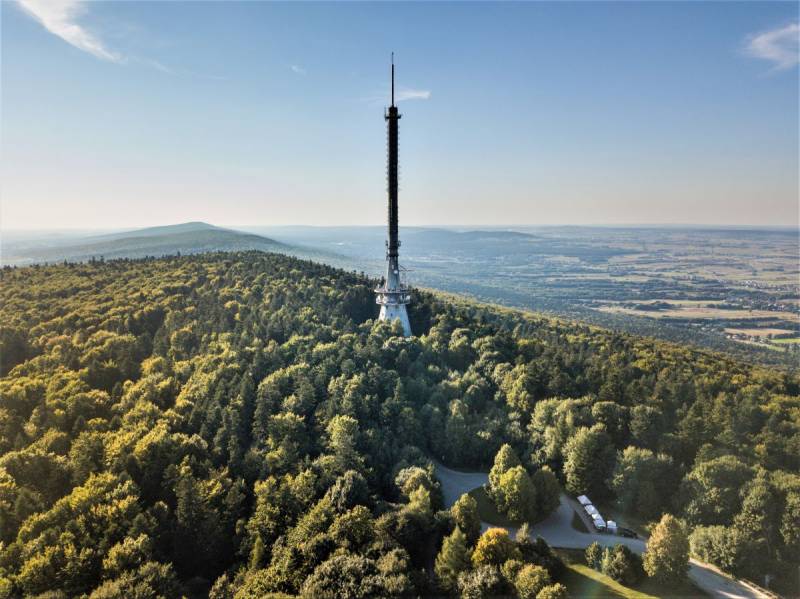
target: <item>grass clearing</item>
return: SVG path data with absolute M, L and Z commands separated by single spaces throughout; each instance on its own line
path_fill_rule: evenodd
M 590 598 L 610 597 L 614 598 L 637 599 L 707 597 L 709 596 L 689 582 L 676 585 L 664 585 L 647 578 L 635 588 L 626 587 L 607 576 L 593 569 L 586 564 L 583 551 L 579 550 L 556 549 L 556 553 L 561 557 L 567 567 L 566 573 L 559 582 L 566 586 L 571 597 Z

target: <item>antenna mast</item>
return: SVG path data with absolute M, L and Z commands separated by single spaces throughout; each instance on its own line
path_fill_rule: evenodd
M 401 279 L 401 270 L 399 264 L 398 199 L 398 123 L 401 116 L 395 104 L 395 90 L 394 79 L 395 71 L 393 51 L 391 57 L 391 105 L 384 114 L 387 127 L 387 181 L 388 203 L 388 235 L 386 256 L 387 260 L 387 272 L 384 284 L 376 289 L 376 301 L 381 307 L 379 320 L 400 320 L 405 336 L 411 336 L 411 331 L 406 306 L 411 300 L 410 292 Z

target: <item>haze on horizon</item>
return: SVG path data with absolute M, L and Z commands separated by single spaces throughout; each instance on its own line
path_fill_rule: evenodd
M 22 0 L 2 3 L 2 225 L 3 229 L 128 228 L 200 220 L 219 225 L 378 225 L 385 220 L 385 135 L 382 112 L 387 101 L 389 52 L 396 51 L 400 102 L 401 225 L 669 224 L 798 225 L 798 10 L 793 3 L 475 3 L 463 4 L 161 3 Z

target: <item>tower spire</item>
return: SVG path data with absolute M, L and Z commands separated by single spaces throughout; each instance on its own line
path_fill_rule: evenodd
M 395 72 L 394 61 L 394 54 L 392 51 L 391 56 L 391 106 L 395 106 L 395 93 L 394 76 Z

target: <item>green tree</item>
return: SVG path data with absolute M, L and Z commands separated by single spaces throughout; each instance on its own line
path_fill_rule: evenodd
M 374 539 L 374 523 L 371 512 L 363 505 L 358 505 L 335 519 L 330 529 L 330 534 L 340 548 L 342 547 L 352 552 L 357 552 Z
M 588 565 L 592 568 L 598 570 L 601 568 L 601 564 L 603 557 L 603 549 L 599 543 L 595 541 L 585 548 L 585 558 Z
M 328 439 L 328 444 L 335 457 L 338 467 L 342 471 L 352 468 L 357 468 L 361 462 L 361 458 L 357 451 L 356 446 L 359 435 L 359 425 L 356 419 L 347 415 L 337 415 L 331 419 L 326 428 Z
M 743 529 L 738 527 L 728 527 L 717 525 L 696 527 L 689 537 L 691 553 L 701 559 L 718 567 L 722 570 L 737 576 L 749 576 L 758 577 L 766 570 L 768 562 L 768 553 L 765 540 L 757 536 L 758 532 Z
M 627 407 L 611 401 L 599 401 L 592 406 L 591 411 L 592 417 L 596 423 L 603 425 L 608 433 L 614 441 L 615 446 L 621 446 L 626 442 L 628 433 L 628 424 L 629 416 Z
M 551 584 L 551 580 L 549 574 L 546 569 L 538 565 L 531 564 L 527 564 L 519 570 L 514 581 L 514 585 L 517 593 L 520 599 L 535 599 L 542 590 L 547 586 Z
M 510 585 L 500 573 L 496 566 L 484 565 L 478 567 L 472 571 L 464 572 L 458 577 L 458 583 L 459 597 L 462 599 L 492 599 L 509 595 L 511 591 Z
M 305 581 L 301 590 L 301 596 L 311 599 L 337 599 L 344 596 L 350 599 L 366 599 L 382 595 L 382 589 L 375 562 L 365 557 L 347 554 L 339 554 L 319 565 Z
M 631 446 L 619 453 L 611 480 L 611 487 L 617 498 L 617 504 L 623 512 L 636 514 L 644 518 L 653 518 L 658 517 L 677 484 L 676 471 L 671 458 L 662 454 L 655 455 L 651 450 Z
M 567 491 L 575 495 L 586 494 L 596 497 L 607 495 L 606 481 L 611 473 L 615 462 L 615 453 L 612 441 L 601 424 L 590 428 L 581 428 L 568 440 L 564 452 L 564 470 Z
M 644 572 L 641 557 L 634 553 L 626 546 L 622 544 L 617 544 L 611 549 L 607 549 L 601 562 L 602 569 L 603 573 L 620 583 L 629 587 L 634 586 L 640 582 L 644 576 Z
M 128 570 L 136 570 L 145 563 L 152 560 L 152 539 L 146 534 L 142 533 L 136 537 L 126 537 L 122 542 L 118 543 L 111 548 L 103 561 L 103 570 L 107 577 L 112 577 L 117 576 Z
M 178 599 L 183 596 L 180 585 L 170 565 L 156 562 L 147 562 L 135 570 L 128 570 L 122 573 L 116 578 L 104 582 L 89 594 L 89 599 L 122 599 L 152 597 L 157 597 L 167 599 Z
M 365 505 L 369 504 L 369 487 L 366 480 L 360 473 L 354 470 L 348 470 L 344 474 L 337 478 L 335 482 L 328 490 L 327 495 L 334 509 L 340 512 L 344 512 L 352 508 L 357 505 Z
M 420 486 L 424 486 L 430 492 L 434 487 L 434 483 L 426 470 L 417 466 L 413 466 L 400 470 L 395 478 L 395 484 L 403 495 L 407 498 L 415 490 Z
M 263 542 L 260 536 L 257 535 L 250 554 L 250 561 L 249 566 L 251 570 L 257 570 L 264 564 L 265 550 Z
M 688 570 L 689 558 L 689 545 L 687 535 L 684 527 L 678 519 L 669 514 L 664 514 L 653 530 L 647 544 L 643 562 L 644 569 L 648 576 L 664 582 L 676 581 L 684 579 Z
M 505 562 L 510 559 L 520 559 L 521 555 L 514 542 L 509 536 L 507 530 L 500 528 L 490 528 L 481 535 L 471 556 L 472 562 L 476 568 L 483 565 L 493 565 L 499 567 Z
M 537 501 L 536 490 L 530 477 L 523 466 L 516 466 L 506 471 L 501 477 L 495 490 L 495 495 L 503 500 L 497 503 L 513 522 L 527 522 L 534 523 L 537 519 Z
M 504 443 L 498 451 L 494 459 L 494 463 L 489 473 L 489 486 L 490 494 L 498 505 L 499 508 L 502 503 L 502 497 L 498 491 L 501 477 L 510 469 L 521 465 L 520 460 L 510 445 Z
M 753 477 L 752 469 L 735 456 L 725 455 L 697 464 L 681 483 L 679 495 L 683 508 L 683 513 L 691 524 L 729 524 L 741 508 L 741 497 L 740 492 Z
M 531 478 L 534 486 L 537 500 L 537 517 L 541 520 L 557 509 L 560 504 L 561 487 L 555 475 L 549 467 L 544 466 L 533 473 Z
M 470 495 L 465 493 L 460 497 L 450 509 L 451 514 L 457 527 L 463 531 L 470 545 L 475 543 L 480 535 L 481 527 L 480 517 L 478 511 L 477 501 Z
M 774 555 L 776 547 L 779 543 L 780 533 L 782 499 L 777 491 L 765 476 L 759 476 L 744 490 L 741 510 L 734 519 L 733 527 L 751 538 L 750 547 L 753 552 L 765 556 Z M 752 571 L 763 570 L 766 564 L 761 560 L 752 562 Z
M 451 535 L 445 537 L 444 541 L 435 561 L 435 572 L 441 585 L 445 590 L 452 591 L 456 588 L 459 574 L 470 569 L 470 552 L 467 546 L 467 537 L 457 526 Z
M 646 405 L 636 405 L 631 409 L 629 426 L 631 441 L 634 445 L 652 450 L 657 450 L 659 441 L 663 438 L 665 431 L 664 415 L 654 407 Z
M 568 599 L 569 596 L 567 588 L 561 583 L 554 583 L 556 584 L 549 585 L 543 588 L 538 594 L 536 599 Z
M 780 532 L 782 540 L 786 548 L 787 552 L 797 554 L 800 550 L 800 527 L 797 526 L 797 522 L 800 522 L 800 491 L 796 492 L 789 492 L 787 494 L 784 512 L 781 518 Z

